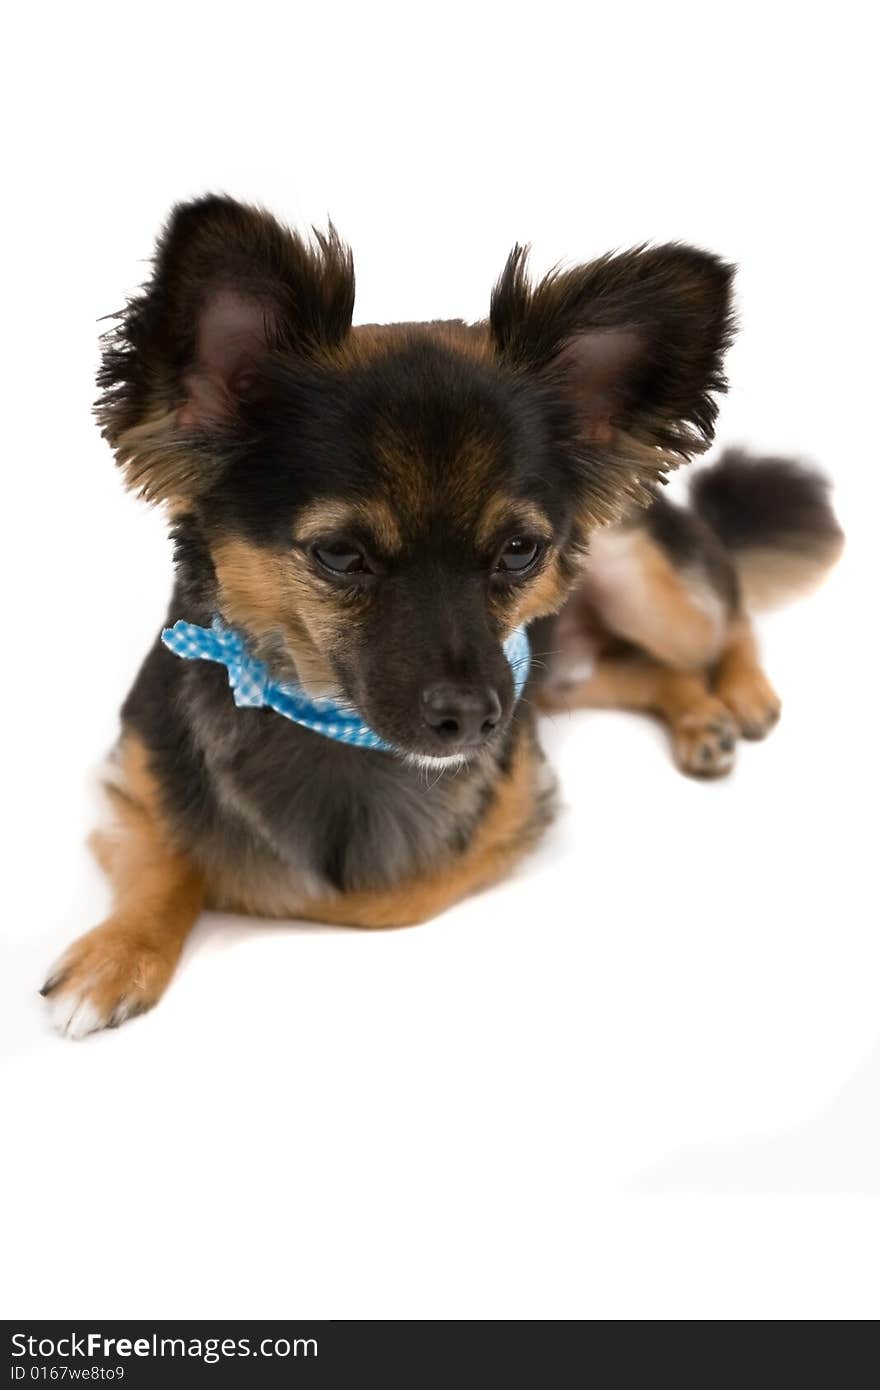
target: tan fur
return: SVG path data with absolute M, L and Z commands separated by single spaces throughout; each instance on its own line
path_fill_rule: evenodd
M 206 905 L 217 910 L 273 918 L 298 918 L 308 914 L 308 904 L 328 892 L 323 882 L 310 882 L 299 868 L 285 866 L 275 861 L 269 868 L 265 860 L 238 860 L 233 866 L 219 858 L 212 862 L 208 876 Z M 480 835 L 479 825 L 486 808 L 484 799 L 488 790 L 487 783 L 480 778 L 459 777 L 453 772 L 446 777 L 446 799 L 461 824 L 474 826 L 473 835 Z M 541 820 L 540 786 L 533 794 L 532 803 L 536 824 Z M 547 766 L 536 759 L 536 776 Z
M 186 936 L 204 900 L 229 910 L 363 927 L 409 926 L 434 916 L 459 899 L 494 882 L 523 855 L 543 828 L 540 780 L 543 766 L 532 739 L 524 732 L 514 750 L 509 773 L 496 784 L 490 804 L 464 853 L 392 888 L 310 898 L 301 880 L 277 878 L 270 882 L 259 872 L 250 880 L 238 874 L 234 883 L 219 877 L 207 882 L 171 847 L 158 809 L 157 793 L 142 745 L 130 734 L 123 740 L 119 771 L 111 790 L 119 815 L 119 829 L 94 841 L 95 852 L 117 887 L 126 912 L 116 911 L 110 921 L 75 943 L 68 954 L 58 988 L 82 987 L 100 956 L 113 966 L 95 994 L 96 1006 L 107 1007 L 125 972 L 135 972 L 144 1009 L 157 1001 L 171 975 Z
M 332 898 L 307 902 L 298 914 L 315 921 L 371 928 L 409 926 L 437 915 L 458 900 L 489 885 L 501 877 L 532 844 L 543 825 L 537 811 L 536 792 L 539 773 L 538 755 L 530 739 L 521 736 L 513 757 L 509 775 L 497 784 L 491 805 L 464 853 L 424 874 L 388 889 L 345 893 Z
M 433 322 L 414 324 L 368 324 L 355 326 L 346 339 L 332 354 L 333 364 L 344 367 L 361 366 L 422 339 L 427 339 L 450 350 L 459 352 L 473 360 L 495 360 L 495 353 L 487 323 L 467 324 L 459 320 L 439 320 Z
M 147 753 L 140 741 L 129 733 L 120 744 L 117 778 L 108 788 L 115 806 L 117 827 L 93 838 L 97 858 L 110 876 L 115 896 L 113 911 L 106 921 L 74 942 L 59 962 L 44 991 L 62 1007 L 69 1000 L 71 1009 L 86 1002 L 100 1027 L 144 1011 L 157 1003 L 172 976 L 188 934 L 201 910 L 205 886 L 199 871 L 173 846 L 161 808 L 158 787 L 150 770 Z
M 560 572 L 557 555 L 549 557 L 541 573 L 512 590 L 505 603 L 505 625 L 508 635 L 518 626 L 543 616 L 557 612 L 565 602 L 568 592 L 568 583 Z
M 206 892 L 206 906 L 212 910 L 261 918 L 294 919 L 301 916 L 304 904 L 315 892 L 310 892 L 300 871 L 275 865 L 268 872 L 265 863 L 231 867 L 219 863 L 213 866 Z
M 539 706 L 549 713 L 578 708 L 619 708 L 656 714 L 669 725 L 677 760 L 683 771 L 698 776 L 717 776 L 730 770 L 737 729 L 725 704 L 710 692 L 705 679 L 697 673 L 673 670 L 647 657 L 633 657 L 601 659 L 590 679 L 566 690 L 547 688 L 539 693 Z
M 318 584 L 308 570 L 309 561 L 292 547 L 289 553 L 280 555 L 237 538 L 216 543 L 211 552 L 219 586 L 221 616 L 232 626 L 243 627 L 253 638 L 282 643 L 289 659 L 293 659 L 297 679 L 313 698 L 334 695 L 338 683 L 325 653 L 343 637 L 346 627 L 357 617 L 351 602 L 344 606 L 339 595 Z
M 512 498 L 501 492 L 483 501 L 476 531 L 477 543 L 488 549 L 492 545 L 521 534 L 531 535 L 548 542 L 553 538 L 552 524 L 543 510 L 534 503 Z
M 497 607 L 507 635 L 518 626 L 558 610 L 565 601 L 569 585 L 560 572 L 557 553 L 552 547 L 553 530 L 548 517 L 537 505 L 496 493 L 483 506 L 476 533 L 478 542 L 485 548 L 518 535 L 532 536 L 551 547 L 541 571 L 533 578 L 529 577 L 499 597 Z
M 317 500 L 304 509 L 296 519 L 296 540 L 306 546 L 335 534 L 346 535 L 352 530 L 364 529 L 375 542 L 377 548 L 382 554 L 393 555 L 402 547 L 401 531 L 393 509 L 383 498 L 377 496 L 355 502 L 344 502 L 337 499 Z
M 400 518 L 405 532 L 417 528 L 436 506 L 437 499 L 431 467 L 422 466 L 408 430 L 389 421 L 376 430 L 370 442 L 371 455 L 377 466 L 380 483 L 392 500 L 395 513 Z M 460 428 L 458 437 L 450 441 L 448 447 L 449 466 L 455 468 L 456 485 L 446 496 L 447 515 L 464 526 L 479 525 L 481 515 L 498 469 L 497 451 L 494 442 L 485 436 L 478 424 Z
M 658 545 L 642 530 L 626 527 L 601 529 L 593 538 L 585 571 L 585 592 L 608 630 L 645 650 L 662 663 L 683 670 L 701 670 L 718 658 L 724 642 L 727 615 L 719 598 L 699 574 L 686 574 L 676 569 Z
M 733 714 L 744 737 L 755 739 L 763 737 L 778 720 L 781 709 L 780 700 L 761 668 L 757 647 L 751 625 L 745 616 L 739 616 L 731 626 L 722 656 L 715 672 L 714 683 L 715 692 Z
M 180 427 L 177 408 L 169 410 L 163 405 L 142 422 L 125 430 L 115 440 L 117 462 L 123 469 L 126 486 L 149 502 L 165 502 L 173 514 L 185 509 L 193 496 L 197 496 L 215 476 L 202 457 L 189 446 L 186 433 Z
M 752 611 L 762 611 L 788 602 L 793 598 L 807 594 L 823 581 L 828 571 L 839 559 L 844 547 L 843 534 L 829 537 L 821 542 L 814 538 L 810 552 L 795 547 L 787 548 L 783 540 L 772 549 L 753 547 L 737 551 L 736 562 L 745 605 Z
M 420 324 L 363 325 L 353 329 L 347 340 L 334 351 L 332 359 L 336 369 L 350 370 L 371 362 L 382 356 L 427 341 L 472 360 L 495 362 L 496 358 L 487 323 L 468 325 L 457 320 Z M 430 490 L 431 470 L 414 466 L 413 441 L 409 431 L 388 420 L 376 429 L 368 445 L 397 518 L 403 519 L 404 531 L 419 524 L 436 500 Z M 498 474 L 496 448 L 476 423 L 462 430 L 461 437 L 452 444 L 457 472 L 453 512 L 463 523 L 479 522 L 493 478 Z
M 595 536 L 584 583 L 575 598 L 571 621 L 558 629 L 574 659 L 589 666 L 591 641 L 596 655 L 613 639 L 623 638 L 639 648 L 639 653 L 621 657 L 603 656 L 588 677 L 567 682 L 565 662 L 537 698 L 545 710 L 591 707 L 637 709 L 660 716 L 670 728 L 678 762 L 684 771 L 697 775 L 718 775 L 731 769 L 736 737 L 762 738 L 779 718 L 780 701 L 762 669 L 751 625 L 743 612 L 729 612 L 700 576 L 676 571 L 658 546 L 638 529 L 618 528 Z M 590 614 L 603 630 L 590 634 Z

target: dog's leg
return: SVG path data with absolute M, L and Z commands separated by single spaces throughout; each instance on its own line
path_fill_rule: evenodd
M 54 1025 L 66 1036 L 77 1037 L 116 1024 L 157 1004 L 171 977 L 187 936 L 202 907 L 204 885 L 199 871 L 172 845 L 159 806 L 157 791 L 142 744 L 128 734 L 120 745 L 120 779 L 110 787 L 118 824 L 111 830 L 94 837 L 97 856 L 113 882 L 115 900 L 112 914 L 105 922 L 73 943 L 52 969 L 41 992 L 47 997 Z
M 551 713 L 579 707 L 627 709 L 655 714 L 668 723 L 678 764 L 684 772 L 701 777 L 719 776 L 728 772 L 733 765 L 737 728 L 725 704 L 709 691 L 706 681 L 700 674 L 674 670 L 643 655 L 600 659 L 592 676 L 584 682 L 568 687 L 546 687 L 538 695 L 540 708 Z
M 781 710 L 781 702 L 762 669 L 752 628 L 747 618 L 739 617 L 731 627 L 727 642 L 715 672 L 713 686 L 718 697 L 734 715 L 742 735 L 750 739 L 762 739 L 777 721 Z
M 705 777 L 727 773 L 733 765 L 738 727 L 721 693 L 710 690 L 707 674 L 723 667 L 735 631 L 729 592 L 701 553 L 706 543 L 702 532 L 690 533 L 687 562 L 656 540 L 644 524 L 630 524 L 597 532 L 582 582 L 556 622 L 554 660 L 537 700 L 545 710 L 563 710 L 578 706 L 631 709 L 656 714 L 669 725 L 678 766 L 688 774 Z M 587 647 L 591 639 L 595 653 L 592 673 Z M 629 649 L 624 655 L 616 655 L 622 640 Z M 686 518 L 675 524 L 687 527 Z

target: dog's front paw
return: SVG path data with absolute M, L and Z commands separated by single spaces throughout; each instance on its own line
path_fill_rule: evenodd
M 726 707 L 720 701 L 712 699 L 700 708 L 681 717 L 673 726 L 673 739 L 677 761 L 682 771 L 691 776 L 704 777 L 717 777 L 727 774 L 734 764 L 738 729 Z
M 134 930 L 131 925 L 111 919 L 76 941 L 52 968 L 40 993 L 46 998 L 53 1026 L 64 1036 L 76 1039 L 108 1027 L 114 1027 L 131 1017 L 144 1012 L 158 1002 L 174 969 L 178 952 L 170 953 L 144 933 Z

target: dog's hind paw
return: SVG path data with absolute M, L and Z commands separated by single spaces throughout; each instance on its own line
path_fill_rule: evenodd
M 718 685 L 718 695 L 737 721 L 742 737 L 749 739 L 762 739 L 778 721 L 781 711 L 781 702 L 770 683 L 759 669 L 733 679 L 727 679 Z
M 736 723 L 721 701 L 713 700 L 698 712 L 689 713 L 678 720 L 672 730 L 676 759 L 681 770 L 689 775 L 704 778 L 720 777 L 730 772 L 735 760 L 735 750 L 739 731 Z

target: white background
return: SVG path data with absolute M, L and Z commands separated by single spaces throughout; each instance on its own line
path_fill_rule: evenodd
M 382 5 L 88 5 L 19 13 L 8 36 L 7 211 L 4 222 L 4 753 L 8 853 L 3 919 L 4 1312 L 8 1316 L 814 1317 L 875 1315 L 880 1071 L 876 873 L 876 226 L 867 202 L 873 176 L 870 48 L 860 5 Z M 125 496 L 90 416 L 99 319 L 143 279 L 154 233 L 172 201 L 217 188 L 264 203 L 300 227 L 332 217 L 356 251 L 359 320 L 484 315 L 491 285 L 515 239 L 532 240 L 536 269 L 649 239 L 693 240 L 738 261 L 741 328 L 718 439 L 815 457 L 833 477 L 850 547 L 822 593 L 762 625 L 767 665 L 785 700 L 784 720 L 766 745 L 743 747 L 732 779 L 712 786 L 688 783 L 672 767 L 662 731 L 632 716 L 583 712 L 544 727 L 568 808 L 539 853 L 509 882 L 420 929 L 383 934 L 206 917 L 157 1012 L 76 1045 L 50 1035 L 36 991 L 53 956 L 105 912 L 105 891 L 86 854 L 90 771 L 114 737 L 116 710 L 163 614 L 171 573 L 162 519 Z

